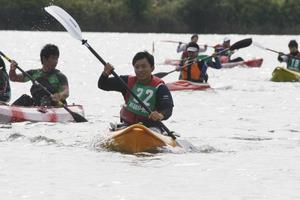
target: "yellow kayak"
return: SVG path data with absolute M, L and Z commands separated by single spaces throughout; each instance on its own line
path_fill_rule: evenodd
M 300 72 L 293 71 L 282 67 L 276 67 L 273 72 L 272 75 L 271 81 L 278 82 L 296 82 L 300 81 Z
M 110 150 L 118 151 L 124 153 L 131 153 L 131 154 L 143 152 L 157 152 L 160 148 L 168 146 L 175 147 L 179 146 L 175 140 L 170 137 L 154 131 L 140 124 L 135 124 L 120 130 L 110 132 L 108 138 L 105 143 L 104 146 Z

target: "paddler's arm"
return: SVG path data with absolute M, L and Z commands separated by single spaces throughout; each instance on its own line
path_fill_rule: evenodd
M 285 53 L 279 52 L 278 58 L 277 58 L 279 62 L 287 62 L 288 60 L 288 56 L 286 55 L 283 54 Z
M 114 68 L 113 67 L 113 66 L 108 63 L 107 64 L 105 67 L 98 81 L 98 88 L 107 91 L 116 91 L 120 92 L 124 95 L 126 92 L 126 88 L 119 82 L 121 81 L 114 77 L 109 78 L 109 76 Z M 120 76 L 120 77 L 127 85 L 128 80 L 128 76 Z
M 69 97 L 69 89 L 68 85 L 66 85 L 62 86 L 63 90 L 62 91 L 51 95 L 52 100 L 57 102 L 65 100 Z
M 222 65 L 218 56 L 216 56 L 215 52 L 212 56 L 214 57 L 215 62 L 211 61 L 211 60 L 207 62 L 207 65 L 213 68 L 217 69 L 221 69 L 222 67 Z
M 16 73 L 16 69 L 17 65 L 18 65 L 16 61 L 12 60 L 10 65 L 9 76 L 10 80 L 14 82 L 24 82 L 26 81 L 23 74 L 18 74 Z
M 66 76 L 64 74 L 60 73 L 59 72 L 58 77 L 59 81 L 61 86 L 60 87 L 59 92 L 55 93 L 51 95 L 52 100 L 57 102 L 61 101 L 65 101 L 69 96 L 69 91 L 68 80 Z
M 207 45 L 205 43 L 204 48 L 199 47 L 201 48 L 199 48 L 199 53 L 207 51 Z
M 166 85 L 160 85 L 158 88 L 156 95 L 157 109 L 157 111 L 153 111 L 149 116 L 149 118 L 155 121 L 167 120 L 172 114 L 173 108 L 173 100 L 170 92 Z

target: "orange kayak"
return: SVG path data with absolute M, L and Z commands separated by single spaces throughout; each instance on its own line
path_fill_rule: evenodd
M 189 90 L 205 90 L 211 88 L 209 84 L 207 83 L 199 83 L 183 80 L 179 80 L 174 82 L 168 83 L 166 85 L 170 91 L 174 91 Z
M 120 152 L 125 153 L 129 153 L 131 154 L 145 152 L 150 152 L 150 153 L 159 151 L 159 149 L 168 146 L 175 147 L 179 146 L 175 140 L 170 137 L 154 131 L 140 124 L 135 124 L 130 126 L 123 129 L 111 132 L 110 133 L 103 146 L 111 150 Z

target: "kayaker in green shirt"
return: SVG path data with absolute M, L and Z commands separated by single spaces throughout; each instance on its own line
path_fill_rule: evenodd
M 50 96 L 42 89 L 38 85 L 33 85 L 30 90 L 32 97 L 26 94 L 23 95 L 13 103 L 13 105 L 26 106 L 56 106 L 59 101 L 66 103 L 66 100 L 69 95 L 69 89 L 67 77 L 56 68 L 58 61 L 59 55 L 59 51 L 58 47 L 52 44 L 46 44 L 43 48 L 40 53 L 40 57 L 43 68 L 26 71 L 31 77 L 49 90 L 53 94 Z M 14 82 L 26 82 L 31 80 L 27 76 L 21 73 L 19 74 L 16 73 L 17 62 L 12 60 L 9 73 L 10 80 Z
M 298 71 L 300 71 L 300 54 L 298 50 L 298 44 L 296 40 L 291 40 L 288 45 L 290 52 L 291 53 L 287 54 L 280 53 L 278 57 L 278 61 L 281 62 L 286 62 L 287 64 L 287 68 L 291 70 Z
M 7 75 L 5 64 L 2 58 L 0 56 L 0 103 L 3 102 L 9 102 L 9 101 L 11 97 L 11 92 L 9 80 L 8 73 Z

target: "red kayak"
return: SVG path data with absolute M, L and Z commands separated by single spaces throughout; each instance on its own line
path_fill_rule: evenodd
M 174 82 L 168 83 L 166 85 L 170 91 L 174 91 L 191 90 L 204 90 L 209 89 L 211 88 L 209 84 L 207 83 L 199 83 L 183 80 L 179 80 Z
M 256 68 L 261 67 L 262 63 L 263 63 L 263 59 L 261 58 L 259 59 L 253 59 L 245 61 L 233 62 L 228 63 L 224 63 L 222 64 L 222 68 L 232 68 L 238 66 L 253 68 Z

